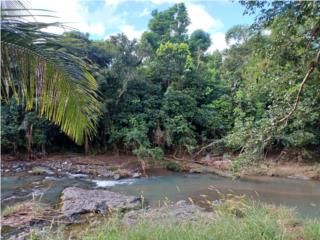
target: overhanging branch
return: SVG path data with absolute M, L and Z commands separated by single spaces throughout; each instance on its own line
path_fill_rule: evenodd
M 284 117 L 280 120 L 280 122 L 284 122 L 285 121 L 287 125 L 287 123 L 289 119 L 293 114 L 296 110 L 301 97 L 301 94 L 303 89 L 306 82 L 309 78 L 312 73 L 315 69 L 318 64 L 319 64 L 320 60 L 320 50 L 319 50 L 316 57 L 314 62 L 313 62 L 309 65 L 308 70 L 302 82 L 301 83 L 299 90 L 296 97 L 296 100 L 290 112 Z

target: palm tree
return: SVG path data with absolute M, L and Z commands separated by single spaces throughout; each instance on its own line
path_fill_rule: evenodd
M 48 23 L 38 22 L 35 18 L 39 15 L 31 14 L 31 9 L 27 9 L 21 1 L 1 1 L 1 100 L 5 101 L 13 97 L 28 110 L 34 110 L 41 116 L 45 117 L 54 123 L 60 126 L 61 130 L 73 139 L 76 143 L 81 144 L 88 138 L 95 134 L 97 119 L 100 113 L 100 105 L 97 90 L 97 84 L 95 79 L 88 71 L 84 63 L 78 58 L 68 53 L 68 49 L 60 43 L 62 36 L 45 31 L 50 27 L 65 27 L 59 23 Z M 43 10 L 41 16 L 48 15 L 47 11 Z

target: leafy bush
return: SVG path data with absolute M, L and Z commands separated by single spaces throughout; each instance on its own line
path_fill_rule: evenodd
M 181 166 L 175 162 L 173 161 L 169 161 L 171 162 L 168 162 L 165 166 L 167 169 L 175 172 L 182 172 L 183 170 Z
M 135 155 L 142 159 L 149 158 L 157 160 L 162 160 L 164 156 L 164 153 L 162 149 L 158 147 L 152 148 L 145 148 L 144 146 L 140 146 L 138 149 L 134 149 L 133 152 Z

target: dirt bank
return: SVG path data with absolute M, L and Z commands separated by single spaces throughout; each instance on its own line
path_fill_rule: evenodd
M 119 155 L 107 154 L 92 156 L 88 156 L 77 154 L 57 154 L 44 157 L 45 158 L 30 161 L 16 158 L 12 156 L 2 155 L 1 170 L 2 176 L 14 175 L 20 172 L 25 172 L 31 174 L 37 174 L 47 170 L 52 171 L 56 174 L 68 172 L 75 174 L 86 174 L 93 177 L 110 178 L 116 179 L 130 177 L 138 177 L 144 174 L 151 175 L 165 175 L 166 171 L 166 166 L 169 170 L 194 173 L 212 173 L 227 177 L 238 176 L 265 176 L 288 177 L 290 178 L 320 180 L 320 163 L 316 161 L 307 162 L 292 160 L 275 161 L 276 158 L 273 156 L 260 163 L 254 165 L 239 172 L 235 173 L 230 170 L 234 157 L 228 159 L 221 156 L 215 156 L 208 159 L 201 159 L 195 160 L 190 157 L 185 157 L 182 159 L 175 159 L 171 156 L 167 156 L 164 160 L 158 161 L 152 160 L 141 162 L 136 156 L 130 155 Z

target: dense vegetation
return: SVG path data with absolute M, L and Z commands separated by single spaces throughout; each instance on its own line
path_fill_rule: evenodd
M 183 155 L 196 153 L 203 147 L 214 152 L 231 151 L 241 153 L 241 158 L 246 160 L 259 159 L 268 151 L 289 148 L 319 151 L 320 139 L 320 60 L 320 3 L 316 1 L 305 1 L 267 2 L 261 1 L 245 2 L 246 13 L 257 15 L 256 22 L 251 26 L 236 25 L 226 33 L 226 40 L 229 44 L 229 48 L 223 51 L 207 52 L 211 43 L 209 34 L 201 30 L 194 31 L 191 35 L 187 34 L 189 18 L 184 4 L 176 4 L 163 12 L 153 11 L 148 27 L 139 41 L 135 40 L 131 41 L 122 33 L 103 41 L 90 40 L 88 35 L 80 32 L 66 32 L 59 39 L 60 51 L 66 54 L 74 54 L 89 66 L 89 70 L 98 82 L 98 98 L 101 102 L 101 115 L 87 112 L 86 117 L 97 118 L 97 128 L 96 135 L 85 139 L 85 151 L 93 153 L 111 151 L 117 152 L 122 151 L 131 152 L 141 157 L 161 158 L 165 154 Z M 82 150 L 70 141 L 57 127 L 28 108 L 28 112 L 14 97 L 1 104 L 1 142 L 2 150 L 11 153 L 24 152 L 29 146 L 33 151 Z M 2 37 L 5 29 L 1 28 Z M 72 95 L 78 99 L 79 95 Z

